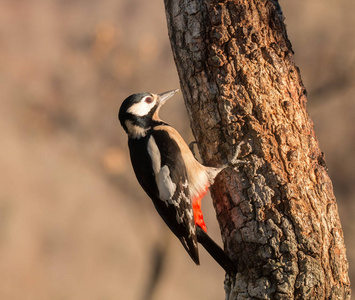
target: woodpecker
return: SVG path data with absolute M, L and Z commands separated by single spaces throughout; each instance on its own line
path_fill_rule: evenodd
M 159 118 L 159 112 L 164 103 L 176 93 L 178 89 L 159 94 L 147 93 L 134 94 L 125 99 L 120 108 L 118 116 L 120 122 L 128 136 L 128 143 L 132 165 L 138 181 L 146 193 L 152 200 L 156 209 L 169 228 L 178 238 L 194 262 L 198 265 L 199 261 L 198 246 L 197 242 L 201 243 L 220 265 L 229 273 L 235 272 L 235 266 L 226 254 L 207 234 L 207 230 L 201 209 L 201 200 L 206 194 L 209 188 L 213 183 L 216 176 L 224 169 L 242 162 L 237 159 L 240 148 L 239 144 L 233 158 L 229 163 L 217 168 L 204 166 L 196 160 L 189 147 L 178 132 L 168 124 Z

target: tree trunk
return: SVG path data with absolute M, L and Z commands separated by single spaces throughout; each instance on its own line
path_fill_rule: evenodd
M 299 70 L 294 64 L 292 47 L 287 35 L 280 6 L 276 0 L 237 0 L 233 1 L 183 0 L 165 0 L 169 34 L 193 133 L 198 143 L 201 156 L 207 165 L 219 165 L 232 155 L 237 143 L 244 140 L 242 156 L 251 163 L 239 168 L 238 172 L 231 169 L 224 172 L 217 179 L 211 191 L 226 252 L 238 263 L 238 275 L 234 278 L 227 277 L 225 283 L 226 299 L 350 299 L 350 287 L 344 241 L 336 203 L 323 154 L 320 150 L 306 106 L 306 91 L 301 80 Z

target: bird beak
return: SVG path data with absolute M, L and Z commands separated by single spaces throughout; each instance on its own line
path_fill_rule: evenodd
M 176 89 L 174 90 L 168 91 L 161 94 L 158 94 L 159 104 L 162 105 L 167 100 L 177 93 L 179 90 L 180 89 Z

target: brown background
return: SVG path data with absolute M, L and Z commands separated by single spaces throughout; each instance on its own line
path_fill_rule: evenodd
M 0 6 L 0 191 L 0 299 L 39 300 L 86 299 L 141 299 L 148 277 L 152 251 L 158 245 L 167 250 L 167 259 L 162 278 L 154 294 L 154 299 L 224 299 L 223 272 L 202 249 L 201 266 L 196 268 L 177 240 L 165 228 L 151 204 L 136 182 L 129 161 L 125 135 L 117 120 L 118 108 L 124 98 L 133 93 L 142 91 L 161 92 L 178 87 L 179 83 L 168 40 L 163 1 L 117 0 L 2 0 Z M 295 51 L 295 58 L 308 92 L 308 110 L 315 124 L 315 129 L 326 158 L 338 202 L 350 264 L 355 265 L 355 182 L 355 147 L 355 1 L 342 0 L 335 3 L 329 0 L 282 1 L 289 36 Z M 181 94 L 177 94 L 163 109 L 162 117 L 179 130 L 188 142 L 192 137 Z M 208 197 L 203 207 L 211 234 L 220 241 L 213 210 Z M 355 281 L 355 268 L 350 268 L 350 280 Z

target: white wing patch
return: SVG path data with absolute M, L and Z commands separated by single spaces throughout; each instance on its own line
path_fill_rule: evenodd
M 166 201 L 170 200 L 173 196 L 175 192 L 176 188 L 176 185 L 172 180 L 170 176 L 170 172 L 168 166 L 164 165 L 160 170 L 158 174 L 156 174 L 156 182 L 158 187 L 159 193 L 159 198 L 162 200 Z
M 161 157 L 160 152 L 153 136 L 150 136 L 148 143 L 148 152 L 151 158 L 153 171 L 154 171 L 156 183 L 159 191 L 159 198 L 164 201 L 168 201 L 167 204 L 170 203 L 176 189 L 176 184 L 172 180 L 170 176 L 170 172 L 167 165 L 161 166 Z

